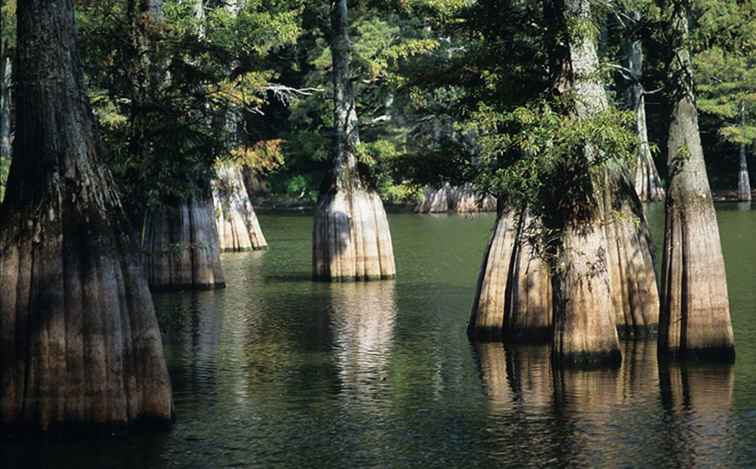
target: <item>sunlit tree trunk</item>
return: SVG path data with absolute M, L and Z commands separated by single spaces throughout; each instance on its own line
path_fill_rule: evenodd
M 142 419 L 170 422 L 173 411 L 171 391 L 158 324 L 140 260 L 118 196 L 107 168 L 99 162 L 100 148 L 94 120 L 84 89 L 72 0 L 18 0 L 17 122 L 13 161 L 6 198 L 0 210 L 0 424 L 50 431 L 73 425 L 98 426 L 123 426 Z
M 734 338 L 731 323 L 726 275 L 716 215 L 711 195 L 700 138 L 693 88 L 691 59 L 686 44 L 688 37 L 688 6 L 682 2 L 672 2 L 672 30 L 677 34 L 670 80 L 675 96 L 668 141 L 668 166 L 670 170 L 670 183 L 667 195 L 663 272 L 663 299 L 660 320 L 659 351 L 663 354 L 678 357 L 703 356 L 727 360 L 734 359 Z
M 348 33 L 348 9 L 346 0 L 338 0 L 332 3 L 332 37 L 331 48 L 333 63 L 334 102 L 335 106 L 334 151 L 330 184 L 319 196 L 315 215 L 313 233 L 313 273 L 315 278 L 334 281 L 351 280 L 365 280 L 394 278 L 396 273 L 390 229 L 383 205 L 376 191 L 368 186 L 359 173 L 356 153 L 359 142 L 358 121 L 350 76 L 351 44 Z
M 522 342 L 536 342 L 550 339 L 552 331 L 552 295 L 549 266 L 530 241 L 529 235 L 536 227 L 536 221 L 523 210 L 504 210 L 499 216 L 485 255 L 479 278 L 468 331 L 469 336 L 478 340 L 502 340 Z
M 237 252 L 253 250 L 259 250 L 267 248 L 267 243 L 264 237 L 244 183 L 241 168 L 235 162 L 224 162 L 216 165 L 216 177 L 213 183 L 213 194 L 216 218 L 219 234 L 220 250 L 226 252 Z
M 216 174 L 212 183 L 215 212 L 221 251 L 228 252 L 235 252 L 266 249 L 267 245 L 253 207 L 244 181 L 242 164 L 232 161 L 220 161 L 215 164 Z M 245 146 L 244 115 L 238 104 L 233 102 L 225 114 L 225 131 L 230 137 L 230 145 L 232 152 Z M 226 10 L 236 17 L 244 6 L 244 1 L 231 1 L 225 5 Z M 238 61 L 233 61 L 231 69 L 238 67 Z
M 550 228 L 554 223 L 560 234 L 551 263 L 554 294 L 554 328 L 553 351 L 555 360 L 561 363 L 573 364 L 596 363 L 619 364 L 621 357 L 615 319 L 616 315 L 611 287 L 609 247 L 603 222 L 606 216 L 602 193 L 605 175 L 595 174 L 583 177 L 582 200 L 577 200 L 548 224 Z M 551 33 L 550 55 L 555 75 L 555 90 L 563 96 L 574 96 L 574 111 L 579 119 L 588 119 L 607 108 L 607 98 L 601 82 L 596 75 L 598 68 L 595 40 L 583 27 L 578 31 L 570 31 L 570 22 L 588 24 L 592 18 L 588 0 L 567 0 L 563 2 L 546 0 L 546 12 L 554 29 Z M 581 167 L 570 169 L 587 174 L 592 171 L 592 162 L 598 158 L 600 150 L 586 145 L 582 151 Z
M 627 100 L 630 107 L 635 112 L 636 122 L 636 129 L 640 142 L 638 156 L 635 165 L 635 189 L 641 202 L 664 200 L 664 189 L 652 155 L 648 137 L 645 103 L 645 90 L 642 83 L 643 75 L 644 58 L 642 42 L 639 38 L 632 38 L 627 41 L 625 46 L 626 66 L 630 75 L 631 84 L 627 91 Z M 641 22 L 640 13 L 634 11 L 631 16 L 636 23 Z
M 0 40 L 0 202 L 3 200 L 7 174 L 7 170 L 10 164 L 11 154 L 12 150 L 11 145 L 11 128 L 12 74 L 12 64 L 11 53 L 8 42 L 4 33 L 5 23 L 4 15 L 0 20 Z M 5 1 L 0 1 L 0 10 L 4 10 Z
M 739 152 L 739 167 L 738 190 L 738 200 L 740 201 L 747 202 L 752 200 L 752 192 L 751 188 L 747 157 L 747 145 L 741 142 Z M 745 125 L 745 110 L 743 105 L 741 105 L 741 122 L 744 127 Z

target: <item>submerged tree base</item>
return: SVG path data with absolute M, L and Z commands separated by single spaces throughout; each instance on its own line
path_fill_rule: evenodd
M 163 205 L 153 210 L 148 216 L 146 226 L 146 235 L 143 243 L 146 257 L 146 266 L 150 288 L 157 291 L 225 288 L 224 276 L 220 260 L 220 249 L 213 207 L 211 200 L 193 198 L 189 201 L 181 202 L 175 205 Z
M 318 280 L 335 281 L 364 281 L 396 278 L 396 272 L 391 235 L 386 214 L 381 200 L 376 192 L 357 189 L 322 194 L 317 205 L 313 231 L 313 277 Z
M 438 189 L 430 188 L 426 189 L 422 200 L 415 208 L 415 212 L 420 213 L 447 213 L 449 212 L 458 213 L 494 212 L 497 208 L 497 201 L 494 196 L 481 194 L 475 191 L 471 184 L 467 184 L 461 187 L 452 186 L 448 183 Z
M 468 337 L 480 341 L 499 341 L 531 343 L 548 342 L 552 336 L 552 299 L 549 267 L 537 253 L 527 238 L 526 232 L 534 223 L 525 210 L 506 210 L 499 216 L 482 264 L 468 330 Z

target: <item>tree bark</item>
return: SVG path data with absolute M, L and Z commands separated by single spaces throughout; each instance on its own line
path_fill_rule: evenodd
M 663 299 L 660 320 L 659 352 L 677 358 L 700 357 L 733 360 L 735 353 L 725 269 L 716 215 L 711 195 L 700 138 L 693 90 L 692 67 L 689 53 L 685 45 L 688 35 L 688 10 L 680 1 L 672 6 L 672 26 L 679 42 L 674 52 L 671 82 L 676 93 L 668 139 L 670 182 L 667 198 L 663 268 Z
M 0 158 L 10 159 L 12 150 L 11 143 L 11 111 L 12 89 L 12 59 L 4 54 L 0 54 L 2 62 L 0 65 L 2 69 L 0 96 Z
M 738 200 L 744 202 L 750 202 L 752 199 L 752 193 L 749 174 L 747 156 L 747 145 L 741 142 L 739 152 L 739 170 L 738 193 Z M 744 105 L 741 105 L 741 122 L 742 126 L 745 126 L 745 110 Z
M 315 278 L 330 281 L 388 279 L 395 277 L 396 271 L 391 236 L 387 217 L 381 200 L 375 191 L 366 187 L 359 173 L 356 154 L 359 143 L 358 122 L 350 73 L 351 45 L 348 33 L 348 9 L 346 0 L 336 0 L 332 7 L 332 38 L 331 47 L 333 62 L 334 104 L 334 153 L 329 187 L 320 194 L 316 209 L 313 231 L 313 273 Z
M 550 271 L 547 263 L 536 251 L 528 238 L 528 230 L 532 229 L 535 222 L 524 210 L 506 210 L 499 217 L 482 265 L 468 331 L 469 336 L 477 340 L 505 340 L 515 342 L 534 342 L 550 340 L 552 334 L 552 291 L 550 281 Z
M 149 285 L 155 291 L 195 289 L 213 289 L 226 287 L 220 257 L 220 246 L 212 200 L 209 196 L 203 197 L 197 196 L 173 204 L 165 203 L 151 210 L 147 217 L 143 243 Z
M 215 209 L 216 223 L 219 231 L 220 249 L 224 252 L 238 252 L 267 249 L 267 244 L 247 192 L 244 182 L 241 168 L 233 162 L 224 162 L 218 164 L 216 168 L 216 178 L 213 182 L 213 196 Z
M 424 192 L 423 200 L 416 205 L 415 210 L 416 213 L 468 213 L 491 212 L 496 211 L 497 205 L 496 197 L 489 195 L 484 195 L 476 192 L 471 184 L 466 184 L 461 187 L 456 186 L 446 183 L 445 185 L 437 189 L 430 187 L 426 188 Z
M 625 168 L 613 166 L 607 170 L 607 182 L 605 192 L 605 209 L 608 218 L 605 227 L 609 251 L 609 269 L 616 324 L 621 337 L 643 337 L 658 333 L 660 298 L 655 268 L 653 243 L 640 201 L 635 193 Z
M 642 83 L 643 75 L 644 57 L 642 43 L 639 38 L 632 38 L 625 43 L 626 66 L 630 73 L 631 84 L 628 90 L 628 104 L 635 114 L 636 118 L 636 129 L 640 142 L 637 160 L 635 166 L 635 190 L 642 202 L 663 200 L 665 192 L 651 152 L 648 135 L 645 107 L 645 90 Z M 641 21 L 640 12 L 633 12 L 632 17 L 636 23 Z
M 144 273 L 118 196 L 107 168 L 99 162 L 100 147 L 93 116 L 84 90 L 72 0 L 18 0 L 17 132 L 7 195 L 0 211 L 0 424 L 36 430 L 67 430 L 72 426 L 117 427 L 143 420 L 170 422 L 173 414 L 171 387 L 164 358 L 161 337 Z
M 602 176 L 594 175 L 585 180 L 585 199 L 576 202 L 580 208 L 567 210 L 558 221 L 559 238 L 552 264 L 554 299 L 554 329 L 553 352 L 555 360 L 560 363 L 581 365 L 607 364 L 618 365 L 621 360 L 609 269 L 609 247 L 603 223 L 606 216 L 601 194 L 603 181 Z M 569 39 L 567 43 L 556 41 L 557 46 L 550 48 L 556 74 L 555 89 L 566 96 L 575 95 L 575 111 L 579 119 L 587 119 L 608 108 L 607 98 L 601 82 L 597 79 L 598 63 L 595 40 L 585 32 L 569 32 L 569 21 L 589 22 L 591 17 L 588 0 L 565 0 L 563 4 L 546 0 L 547 14 L 553 18 L 556 32 Z M 573 170 L 588 172 L 592 161 L 597 158 L 600 150 L 587 146 L 583 149 L 584 167 Z

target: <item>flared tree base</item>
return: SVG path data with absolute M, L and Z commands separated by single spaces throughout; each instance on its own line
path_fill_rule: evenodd
M 480 274 L 467 335 L 477 341 L 505 341 L 515 343 L 533 343 L 548 342 L 552 336 L 552 301 L 550 273 L 548 265 L 535 251 L 527 238 L 527 231 L 533 227 L 534 221 L 525 212 L 509 210 L 500 215 L 486 252 Z
M 143 244 L 146 258 L 146 267 L 150 288 L 154 291 L 168 291 L 193 289 L 204 290 L 226 287 L 220 259 L 220 249 L 213 207 L 210 199 L 192 200 L 174 205 L 163 205 L 153 210 L 147 218 L 145 239 Z
M 363 281 L 395 278 L 396 272 L 391 235 L 387 218 L 382 202 L 376 192 L 354 189 L 321 194 L 316 210 L 313 232 L 313 276 L 315 280 L 332 281 Z
M 217 177 L 213 182 L 213 195 L 220 250 L 224 252 L 242 252 L 267 249 L 267 244 L 245 186 L 241 168 L 233 163 L 227 162 L 220 164 L 217 168 Z

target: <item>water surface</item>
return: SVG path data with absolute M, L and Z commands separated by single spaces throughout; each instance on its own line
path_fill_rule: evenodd
M 156 299 L 174 390 L 178 421 L 171 432 L 79 443 L 3 444 L 0 448 L 0 467 L 153 468 L 194 467 L 394 467 L 575 466 L 626 467 L 753 466 L 756 461 L 756 282 L 756 211 L 735 204 L 718 206 L 726 262 L 737 345 L 737 361 L 734 367 L 660 367 L 654 342 L 625 343 L 622 369 L 590 372 L 551 369 L 547 347 L 505 347 L 500 344 L 471 344 L 464 333 L 481 260 L 494 216 L 421 216 L 405 214 L 391 216 L 399 279 L 365 284 L 331 284 L 310 282 L 310 217 L 298 215 L 260 215 L 260 221 L 271 246 L 268 252 L 223 256 L 228 288 L 221 291 L 161 294 Z M 661 237 L 663 206 L 647 208 L 655 236 Z

